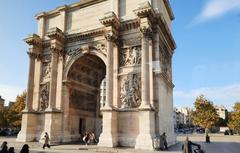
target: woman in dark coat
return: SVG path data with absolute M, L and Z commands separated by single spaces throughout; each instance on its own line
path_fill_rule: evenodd
M 1 146 L 1 148 L 0 153 L 8 153 L 8 148 L 7 143 L 8 142 L 4 141 Z
M 29 153 L 29 148 L 28 144 L 24 144 L 20 152 L 21 153 Z
M 199 150 L 201 147 L 199 144 L 194 143 L 188 140 L 190 139 L 187 137 L 186 136 L 186 140 L 183 144 L 182 147 L 183 153 L 193 153 L 192 150 L 192 146 L 197 146 Z

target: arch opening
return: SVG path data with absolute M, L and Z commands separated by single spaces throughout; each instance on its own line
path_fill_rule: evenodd
M 79 140 L 79 137 L 86 132 L 93 132 L 98 139 L 102 131 L 102 116 L 100 112 L 100 107 L 103 105 L 105 97 L 105 87 L 104 89 L 105 84 L 106 66 L 104 62 L 96 55 L 85 54 L 79 58 L 74 62 L 70 68 L 67 76 L 69 92 L 69 131 L 73 139 Z

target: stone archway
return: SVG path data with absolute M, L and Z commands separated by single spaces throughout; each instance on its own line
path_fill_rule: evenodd
M 106 66 L 104 62 L 98 56 L 89 54 L 84 54 L 74 61 L 74 62 L 71 66 L 68 72 L 67 77 L 69 96 L 69 132 L 73 140 L 75 139 L 79 139 L 80 133 L 89 132 L 94 132 L 96 135 L 98 138 L 102 130 L 102 119 L 100 111 L 100 98 L 101 100 L 100 94 L 101 92 L 100 87 L 102 82 L 105 77 L 106 73 Z

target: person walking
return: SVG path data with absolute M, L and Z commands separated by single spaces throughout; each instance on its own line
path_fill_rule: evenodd
M 192 150 L 192 146 L 197 146 L 199 151 L 201 147 L 199 144 L 198 144 L 191 142 L 187 136 L 186 139 L 182 146 L 183 153 L 193 153 Z M 196 151 L 193 152 L 198 153 Z
M 28 144 L 24 144 L 20 152 L 21 153 L 29 153 L 29 148 Z
M 0 153 L 8 153 L 8 150 L 7 141 L 4 141 L 1 146 L 1 150 Z
M 45 132 L 44 140 L 43 149 L 45 149 L 45 147 L 46 147 L 50 148 L 49 141 L 49 136 L 47 132 Z

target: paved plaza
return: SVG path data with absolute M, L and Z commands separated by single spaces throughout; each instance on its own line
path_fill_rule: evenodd
M 136 150 L 129 148 L 104 148 L 93 145 L 88 146 L 76 144 L 66 144 L 53 146 L 49 149 L 44 150 L 41 148 L 42 144 L 36 142 L 32 142 L 28 143 L 30 147 L 30 152 L 33 153 L 70 153 L 68 152 L 75 153 L 149 153 L 158 152 L 181 153 L 181 142 L 185 139 L 186 135 L 179 135 L 177 139 L 178 143 L 174 146 L 170 147 L 171 148 L 167 151 L 152 151 L 140 150 Z M 206 152 L 207 153 L 239 153 L 240 151 L 240 136 L 225 136 L 218 134 L 213 134 L 215 135 L 210 135 L 211 137 L 211 143 L 207 144 L 204 141 L 204 135 L 189 135 L 190 139 L 194 142 L 195 142 L 199 143 Z M 23 143 L 17 142 L 14 140 L 17 138 L 8 138 L 0 137 L 0 142 L 4 141 L 8 141 L 8 146 L 14 146 L 16 150 L 16 153 L 18 153 Z

